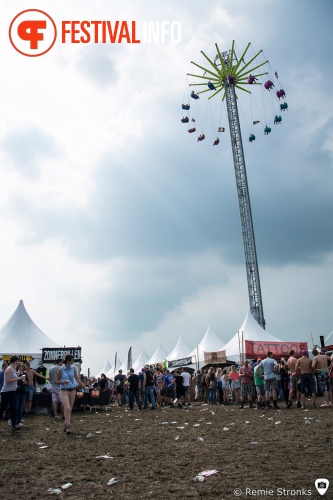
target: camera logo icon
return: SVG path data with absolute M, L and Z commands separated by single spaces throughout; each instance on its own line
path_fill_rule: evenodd
M 329 486 L 329 480 L 324 478 L 320 478 L 315 480 L 315 485 L 317 490 L 320 495 L 324 495 L 327 491 Z

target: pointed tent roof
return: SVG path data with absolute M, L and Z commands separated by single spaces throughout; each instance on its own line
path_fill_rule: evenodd
M 204 352 L 215 352 L 224 349 L 224 345 L 220 338 L 217 336 L 210 326 L 208 326 L 207 330 L 203 338 L 196 348 L 195 348 L 186 356 L 197 356 L 198 353 L 199 361 L 199 367 L 204 366 Z
M 180 337 L 180 338 L 176 346 L 166 358 L 169 361 L 171 361 L 179 359 L 187 356 L 188 352 L 190 352 L 190 348 L 187 343 L 183 337 Z
M 122 365 L 119 364 L 116 369 L 115 372 L 115 374 L 117 374 L 120 368 L 121 369 L 122 369 L 123 374 L 125 374 L 126 375 L 128 370 L 127 369 L 128 362 L 127 357 L 126 359 L 122 364 Z
M 161 362 L 165 359 L 167 359 L 167 355 L 166 352 L 161 344 L 159 344 L 155 352 L 152 356 L 145 364 L 154 365 Z
M 226 350 L 227 359 L 235 360 L 239 360 L 239 355 L 242 339 L 245 340 L 262 341 L 281 342 L 282 340 L 270 334 L 259 325 L 252 315 L 249 310 L 243 323 L 239 329 L 229 342 L 220 349 Z M 245 351 L 245 342 L 241 349 L 241 352 L 244 353 Z
M 110 369 L 111 369 L 111 365 L 109 361 L 108 360 L 106 364 L 103 368 L 96 376 L 96 378 L 98 378 L 103 374 L 105 374 L 105 376 Z
M 148 356 L 144 350 L 142 350 L 139 356 L 132 364 L 132 368 L 134 369 L 135 373 L 139 373 L 144 365 L 147 364 Z M 117 375 L 119 369 L 122 369 L 123 373 L 127 375 L 128 369 L 128 362 L 127 357 L 126 359 L 122 365 L 119 364 L 117 370 L 116 368 L 116 373 Z
M 139 373 L 144 365 L 148 363 L 148 360 L 149 358 L 145 351 L 146 350 L 142 350 L 140 354 L 137 359 L 133 362 L 132 367 L 133 368 L 135 373 Z
M 26 310 L 22 299 L 20 301 L 17 308 L 8 321 L 4 324 L 0 330 L 0 353 L 27 354 L 35 354 L 45 347 L 59 347 L 59 344 L 56 343 L 43 333 L 32 320 Z
M 118 370 L 121 366 L 121 361 L 119 357 L 117 355 L 117 364 L 116 371 L 114 371 L 114 366 L 111 367 L 107 373 L 104 374 L 107 376 L 107 377 L 112 379 L 117 372 L 118 374 Z

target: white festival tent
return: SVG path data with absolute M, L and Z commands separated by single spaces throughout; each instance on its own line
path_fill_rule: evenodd
M 137 359 L 133 362 L 132 367 L 134 369 L 134 373 L 138 374 L 141 370 L 144 365 L 148 363 L 149 356 L 146 353 L 143 349 Z
M 243 323 L 239 329 L 234 336 L 230 339 L 228 343 L 224 345 L 221 349 L 225 350 L 227 359 L 236 362 L 240 361 L 240 353 L 243 354 L 245 353 L 245 340 L 259 341 L 272 342 L 281 342 L 281 339 L 270 334 L 259 325 L 252 315 L 249 310 Z
M 192 359 L 195 361 L 195 365 L 199 367 L 199 369 L 206 364 L 204 361 L 204 352 L 215 352 L 220 351 L 225 349 L 223 342 L 221 340 L 215 333 L 209 325 L 204 336 L 198 346 L 193 349 L 187 356 L 187 357 L 191 356 L 196 357 Z
M 111 367 L 109 371 L 104 374 L 109 378 L 113 379 L 115 374 L 118 373 L 118 370 L 121 366 L 121 361 L 119 357 L 117 357 L 117 364 L 116 368 L 113 366 Z
M 143 350 L 142 350 L 139 356 L 132 364 L 132 368 L 134 369 L 134 373 L 139 373 L 144 365 L 148 364 L 148 360 L 149 358 L 145 351 Z M 123 373 L 127 375 L 128 369 L 128 360 L 126 359 L 122 365 L 118 365 L 118 368 L 116 369 L 116 373 L 117 375 L 119 369 L 122 369 Z
M 185 339 L 181 336 L 177 344 L 174 349 L 170 352 L 170 354 L 166 356 L 166 360 L 168 361 L 172 361 L 183 358 L 187 357 L 189 352 L 190 352 L 190 348 L 187 343 Z
M 111 369 L 111 365 L 109 361 L 108 360 L 106 364 L 103 368 L 95 377 L 95 378 L 99 378 L 102 374 L 105 374 L 105 376 L 110 369 Z
M 121 368 L 121 371 L 122 369 L 123 374 L 127 375 L 128 369 L 127 370 L 128 365 L 128 361 L 127 359 L 121 364 L 123 365 L 118 365 L 117 370 L 116 368 L 115 374 L 117 374 Z
M 40 330 L 30 317 L 25 308 L 23 300 L 20 300 L 18 306 L 13 314 L 5 324 L 0 329 L 0 358 L 4 355 L 15 355 L 30 356 L 35 361 L 31 361 L 31 366 L 35 368 L 38 366 L 42 358 L 42 354 L 41 349 L 49 347 L 61 347 Z
M 142 350 L 138 358 L 132 363 L 132 367 L 134 370 L 134 372 L 138 374 L 145 365 L 154 365 L 163 361 L 166 357 L 166 353 L 164 349 L 160 343 L 157 349 L 151 358 L 149 358 L 145 351 L 146 350 Z M 116 370 L 116 375 L 119 369 L 122 369 L 123 373 L 127 373 L 127 358 L 121 365 L 119 364 Z M 113 375 L 113 370 L 109 373 Z
M 162 363 L 166 358 L 167 360 L 167 356 L 166 352 L 161 344 L 159 344 L 155 352 L 152 356 L 145 364 L 154 365 L 158 363 Z

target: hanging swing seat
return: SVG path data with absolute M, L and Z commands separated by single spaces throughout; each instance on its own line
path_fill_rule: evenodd
M 191 128 L 187 130 L 189 131 L 187 132 L 192 133 L 196 131 L 196 128 Z
M 284 102 L 280 104 L 280 110 L 283 111 L 288 110 L 288 104 L 285 102 Z
M 274 87 L 274 85 L 272 81 L 271 80 L 267 80 L 264 84 L 265 89 L 270 90 Z
M 268 135 L 271 131 L 271 128 L 267 126 L 266 126 L 264 130 L 264 135 Z
M 189 122 L 189 118 L 186 116 L 187 117 L 183 117 L 181 120 L 182 123 L 188 123 Z
M 274 122 L 274 124 L 280 124 L 282 121 L 282 117 L 277 115 L 275 115 Z
M 217 138 L 214 142 L 213 145 L 214 146 L 219 144 L 220 140 L 220 139 Z
M 255 134 L 251 134 L 249 137 L 249 141 L 251 142 L 255 140 L 256 139 L 254 135 Z
M 276 94 L 279 99 L 285 97 L 286 95 L 284 90 L 282 89 L 281 89 L 277 91 Z
M 182 109 L 185 110 L 189 110 L 190 109 L 190 105 L 188 104 L 182 104 Z
M 205 139 L 205 135 L 203 134 L 199 135 L 199 136 L 197 141 L 203 141 Z

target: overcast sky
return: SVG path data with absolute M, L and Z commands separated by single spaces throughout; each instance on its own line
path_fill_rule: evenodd
M 249 308 L 248 294 L 236 187 L 226 111 L 217 97 L 208 104 L 206 92 L 198 103 L 190 102 L 197 115 L 197 126 L 207 137 L 202 143 L 181 122 L 183 101 L 190 101 L 187 73 L 196 72 L 191 61 L 206 65 L 201 50 L 214 59 L 216 42 L 222 50 L 229 50 L 234 39 L 238 55 L 251 41 L 251 55 L 262 49 L 270 75 L 277 71 L 289 107 L 280 125 L 273 125 L 274 109 L 279 109 L 275 93 L 251 87 L 252 95 L 239 92 L 239 106 L 258 257 L 267 332 L 286 340 L 310 341 L 311 331 L 316 344 L 333 330 L 332 304 L 333 238 L 333 155 L 332 34 L 333 3 L 329 0 L 270 0 L 152 1 L 77 0 L 0 1 L 0 219 L 1 241 L 0 252 L 1 292 L 0 325 L 6 323 L 21 299 L 38 327 L 60 345 L 83 346 L 83 370 L 100 371 L 109 359 L 112 364 L 116 350 L 123 361 L 132 345 L 134 360 L 143 348 L 150 357 L 159 343 L 170 353 L 182 334 L 192 349 L 201 340 L 209 324 L 224 343 L 239 329 Z M 44 57 L 25 57 L 14 50 L 8 39 L 8 28 L 14 16 L 28 8 L 45 10 L 60 27 L 62 20 L 135 20 L 140 31 L 143 21 L 180 22 L 183 37 L 179 44 L 62 44 L 60 34 L 53 48 Z M 212 147 L 218 125 L 227 127 L 218 146 Z M 263 136 L 265 122 L 273 128 L 270 136 Z M 253 144 L 248 141 L 249 132 L 257 135 Z

